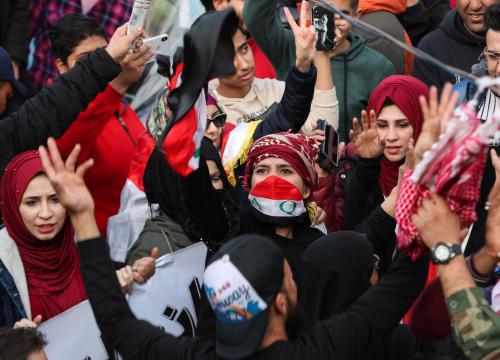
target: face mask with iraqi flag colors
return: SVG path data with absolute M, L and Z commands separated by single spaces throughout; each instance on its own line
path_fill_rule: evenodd
M 306 208 L 304 203 L 302 194 L 296 186 L 286 180 L 274 175 L 271 175 L 262 181 L 256 184 L 249 194 L 249 199 L 259 220 L 266 222 L 276 223 L 282 225 L 290 224 L 296 222 L 298 217 L 306 213 Z

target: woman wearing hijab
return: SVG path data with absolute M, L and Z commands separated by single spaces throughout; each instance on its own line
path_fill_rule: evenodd
M 404 163 L 408 152 L 416 141 L 422 128 L 423 116 L 419 101 L 420 96 L 428 97 L 428 90 L 425 84 L 413 77 L 401 75 L 393 75 L 383 80 L 373 92 L 369 100 L 367 111 L 362 113 L 363 130 L 359 125 L 357 119 L 353 119 L 353 129 L 350 134 L 351 140 L 356 148 L 357 160 L 356 165 L 352 171 L 347 184 L 345 206 L 345 224 L 347 229 L 356 229 L 362 231 L 359 226 L 366 217 L 373 211 L 375 216 L 385 223 L 392 223 L 392 228 L 395 228 L 394 214 L 380 206 L 385 200 L 396 196 L 398 192 L 391 193 L 398 183 L 399 167 Z M 381 256 L 381 263 L 382 271 L 388 268 L 394 246 L 395 236 L 389 236 L 390 242 L 385 235 L 380 233 L 377 235 L 387 238 L 378 245 L 374 244 L 375 252 Z
M 34 319 L 36 323 L 50 319 L 87 298 L 83 285 L 80 270 L 79 257 L 74 241 L 74 233 L 65 209 L 59 202 L 54 189 L 43 172 L 41 160 L 37 151 L 27 151 L 13 158 L 6 168 L 0 187 L 0 206 L 5 226 L 0 232 L 0 325 L 5 326 L 12 326 L 20 319 Z M 129 287 L 133 278 L 137 278 L 131 267 L 116 272 L 123 288 Z M 143 262 L 140 270 L 145 280 L 146 276 Z M 70 156 L 75 161 L 79 151 L 74 151 Z M 153 262 L 149 261 L 149 272 L 154 272 Z M 25 320 L 20 325 L 27 324 Z

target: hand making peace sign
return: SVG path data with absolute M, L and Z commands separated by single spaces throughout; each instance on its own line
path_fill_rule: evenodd
M 294 34 L 296 50 L 296 66 L 300 71 L 305 72 L 309 70 L 316 51 L 317 35 L 313 27 L 307 24 L 307 15 L 310 10 L 309 4 L 304 0 L 301 7 L 299 25 L 295 21 L 288 8 L 284 9 L 290 27 Z

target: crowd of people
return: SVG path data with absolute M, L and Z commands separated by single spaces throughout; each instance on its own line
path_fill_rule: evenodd
M 6 0 L 0 8 L 0 359 L 47 359 L 46 346 L 58 347 L 57 339 L 45 337 L 43 327 L 88 299 L 109 358 L 138 359 L 500 359 L 500 87 L 476 81 L 477 76 L 500 76 L 500 0 L 326 0 L 338 11 L 332 14 L 333 48 L 320 50 L 311 1 L 245 0 L 200 0 L 206 10 L 185 32 L 182 46 L 167 56 L 155 54 L 143 28 L 127 31 L 133 0 L 30 1 Z M 159 261 L 200 246 L 206 247 L 206 257 L 195 259 L 205 270 L 191 302 L 194 311 L 180 336 L 138 316 L 128 300 L 136 292 L 159 278 Z M 129 102 L 148 74 L 164 81 L 144 122 Z M 352 26 L 359 19 L 442 62 L 433 64 L 374 32 Z M 331 142 L 330 127 L 338 134 L 337 161 L 323 162 L 325 144 Z M 172 261 L 170 276 L 194 278 L 187 265 Z M 436 151 L 453 132 L 466 140 Z M 172 320 L 177 312 L 173 307 L 158 316 Z M 164 296 L 181 289 L 163 287 Z M 67 332 L 86 332 L 69 324 Z

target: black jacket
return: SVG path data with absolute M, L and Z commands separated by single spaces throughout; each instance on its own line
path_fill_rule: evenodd
M 0 46 L 4 48 L 10 55 L 15 60 L 22 66 L 26 66 L 29 49 L 29 0 L 2 0 L 0 3 Z
M 12 157 L 22 152 L 35 149 L 39 146 L 45 144 L 49 136 L 60 137 L 64 132 L 95 97 L 100 92 L 104 90 L 108 82 L 118 75 L 121 70 L 120 65 L 114 61 L 104 49 L 99 49 L 83 59 L 72 69 L 59 77 L 49 86 L 43 89 L 39 93 L 24 104 L 19 111 L 0 121 L 0 169 L 4 169 Z
M 417 47 L 424 36 L 438 28 L 444 17 L 451 9 L 449 0 L 424 0 L 417 3 L 417 4 L 409 8 L 403 13 L 397 16 L 399 20 L 407 32 L 413 46 Z
M 393 267 L 377 285 L 370 289 L 345 312 L 324 321 L 318 322 L 311 330 L 294 341 L 279 341 L 264 350 L 257 352 L 251 359 L 284 359 L 288 360 L 321 359 L 342 359 L 359 360 L 364 359 L 388 337 L 424 286 L 428 260 L 427 255 L 412 263 L 406 256 L 399 254 Z M 106 242 L 101 238 L 78 242 L 84 285 L 104 341 L 110 344 L 126 359 L 190 359 L 216 359 L 214 344 L 208 340 L 200 338 L 183 337 L 177 338 L 144 321 L 136 319 L 130 310 L 117 280 L 114 267 L 110 259 Z
M 465 27 L 462 19 L 455 9 L 446 15 L 439 28 L 424 37 L 420 43 L 419 48 L 447 64 L 468 72 L 470 72 L 472 67 L 477 61 L 485 45 L 485 40 L 473 36 Z M 453 76 L 438 68 L 419 59 L 415 59 L 412 75 L 421 80 L 428 85 L 437 85 L 439 92 L 446 81 L 454 84 L 462 79 L 457 75 Z

